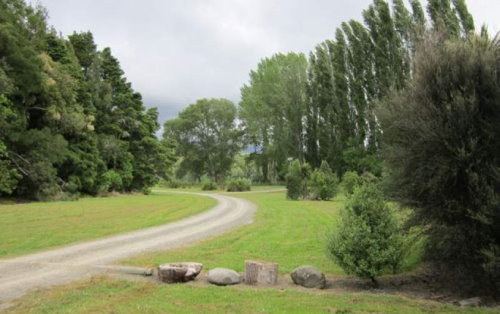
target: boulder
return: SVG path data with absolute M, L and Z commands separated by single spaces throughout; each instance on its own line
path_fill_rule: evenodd
M 193 263 L 190 262 L 186 263 L 177 263 L 165 264 L 158 266 L 158 279 L 163 282 L 168 283 L 174 283 L 185 282 L 190 281 L 195 279 L 197 275 L 202 271 L 203 265 L 199 263 Z
M 312 266 L 300 266 L 292 271 L 291 276 L 292 279 L 295 284 L 300 285 L 307 288 L 317 288 L 322 289 L 326 287 L 326 280 L 325 276 L 321 271 L 316 268 Z
M 222 268 L 216 268 L 211 270 L 208 272 L 208 276 L 207 278 L 210 283 L 217 285 L 222 285 L 220 286 L 239 284 L 241 281 L 241 276 L 235 271 L 230 269 Z
M 477 307 L 481 305 L 481 299 L 477 297 L 475 297 L 473 298 L 465 299 L 458 302 L 458 304 L 462 307 Z

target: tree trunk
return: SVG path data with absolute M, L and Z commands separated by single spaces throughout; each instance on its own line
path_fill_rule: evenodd
M 273 285 L 277 284 L 277 280 L 278 272 L 279 267 L 277 263 L 265 263 L 253 261 L 245 261 L 245 283 L 251 285 L 259 284 L 266 285 Z

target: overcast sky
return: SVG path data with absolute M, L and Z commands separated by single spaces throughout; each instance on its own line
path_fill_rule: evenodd
M 250 70 L 255 68 L 261 58 L 268 57 L 278 52 L 299 52 L 308 53 L 318 43 L 333 36 L 335 28 L 343 21 L 354 19 L 361 20 L 361 13 L 372 1 L 368 0 L 151 0 L 40 0 L 49 11 L 49 23 L 64 35 L 68 35 L 75 31 L 91 31 L 99 48 L 111 47 L 113 54 L 119 59 L 128 79 L 136 91 L 142 93 L 146 105 L 159 107 L 161 121 L 175 117 L 180 110 L 200 98 L 210 97 L 227 98 L 238 103 L 241 85 L 247 82 Z M 500 0 L 468 0 L 469 8 L 478 24 L 487 24 L 492 32 L 500 31 Z

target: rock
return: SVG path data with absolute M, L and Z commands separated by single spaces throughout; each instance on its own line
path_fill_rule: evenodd
M 158 279 L 163 282 L 168 283 L 174 283 L 185 282 L 190 281 L 195 279 L 197 275 L 202 271 L 203 265 L 199 263 L 177 263 L 165 264 L 158 266 Z
M 210 283 L 217 285 L 222 285 L 220 286 L 239 284 L 241 281 L 241 276 L 235 271 L 230 269 L 222 268 L 216 268 L 211 270 L 210 270 L 207 278 Z
M 295 284 L 300 285 L 307 288 L 317 288 L 322 289 L 326 287 L 326 280 L 325 276 L 321 271 L 314 267 L 310 266 L 300 266 L 292 271 L 291 276 L 292 279 Z
M 481 305 L 481 299 L 477 297 L 472 298 L 466 299 L 465 299 L 458 302 L 461 307 L 477 307 Z
M 276 263 L 266 263 L 254 261 L 245 261 L 245 283 L 251 285 L 257 284 L 266 285 L 275 285 L 277 284 L 279 265 Z

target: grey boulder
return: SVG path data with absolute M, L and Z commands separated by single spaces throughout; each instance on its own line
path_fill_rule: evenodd
M 291 276 L 292 279 L 295 284 L 308 288 L 317 288 L 322 289 L 326 287 L 326 280 L 325 276 L 321 271 L 316 268 L 312 266 L 300 266 L 292 271 Z
M 241 282 L 241 276 L 235 271 L 230 269 L 222 268 L 216 268 L 211 270 L 209 270 L 207 278 L 208 282 L 212 283 L 213 284 L 222 286 L 238 284 Z
M 197 275 L 202 271 L 203 265 L 198 263 L 187 262 L 189 263 L 176 263 L 166 264 L 158 266 L 158 279 L 163 282 L 168 283 L 174 283 L 185 282 L 190 281 L 195 279 Z

